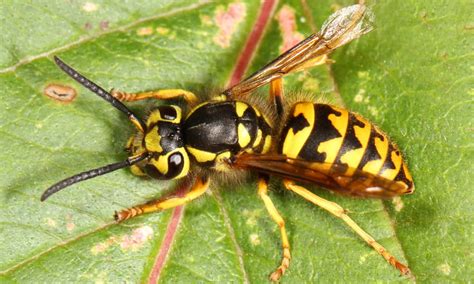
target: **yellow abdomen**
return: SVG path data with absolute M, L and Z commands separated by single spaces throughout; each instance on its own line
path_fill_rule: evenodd
M 326 168 L 328 171 L 337 166 L 338 170 L 344 169 L 347 176 L 351 176 L 355 171 L 382 177 L 389 180 L 405 184 L 411 192 L 413 188 L 413 181 L 400 152 L 395 144 L 391 142 L 387 136 L 371 123 L 359 115 L 337 107 L 325 104 L 317 104 L 309 102 L 299 102 L 294 105 L 287 120 L 281 135 L 281 140 L 279 144 L 279 153 L 294 159 L 298 159 L 321 164 L 322 168 Z

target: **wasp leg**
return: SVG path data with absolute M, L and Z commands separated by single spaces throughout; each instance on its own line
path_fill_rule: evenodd
M 208 188 L 210 180 L 206 177 L 202 178 L 196 178 L 193 186 L 190 191 L 181 197 L 173 197 L 163 200 L 155 200 L 117 212 L 115 213 L 114 217 L 117 222 L 121 222 L 139 215 L 143 214 L 157 211 L 161 211 L 179 206 L 187 203 L 199 197 L 206 192 Z
M 263 201 L 265 205 L 268 212 L 272 218 L 278 225 L 280 228 L 282 244 L 283 252 L 282 260 L 280 266 L 269 276 L 270 280 L 275 282 L 279 280 L 289 266 L 291 257 L 290 252 L 290 248 L 288 238 L 286 233 L 285 224 L 283 219 L 275 207 L 273 203 L 268 195 L 268 184 L 269 178 L 265 175 L 266 176 L 260 175 L 258 181 L 258 193 L 260 197 Z
M 181 97 L 189 104 L 194 104 L 197 102 L 197 98 L 195 94 L 191 92 L 185 90 L 179 89 L 166 89 L 162 90 L 152 91 L 146 92 L 132 93 L 128 93 L 116 90 L 111 90 L 111 94 L 117 99 L 121 101 L 124 101 L 128 102 L 133 101 L 137 101 L 152 98 L 162 100 L 174 99 Z
M 402 275 L 410 275 L 411 273 L 408 267 L 401 263 L 373 238 L 360 227 L 347 215 L 345 210 L 339 205 L 335 203 L 322 198 L 316 195 L 305 188 L 294 184 L 294 182 L 290 180 L 284 180 L 284 184 L 287 189 L 293 191 L 307 200 L 320 207 L 328 211 L 335 216 L 340 218 L 351 228 L 364 240 L 371 246 L 381 255 L 394 267 L 400 271 Z
M 274 105 L 277 112 L 278 117 L 281 117 L 283 113 L 283 105 L 284 95 L 283 82 L 282 78 L 278 78 L 270 82 L 270 99 L 271 101 Z

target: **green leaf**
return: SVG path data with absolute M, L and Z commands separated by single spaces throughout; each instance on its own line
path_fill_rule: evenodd
M 186 206 L 183 214 L 171 211 L 141 216 L 118 225 L 113 222 L 112 212 L 163 196 L 173 191 L 174 183 L 138 178 L 125 169 L 68 188 L 42 203 L 38 199 L 45 188 L 67 176 L 126 158 L 123 148 L 134 128 L 123 115 L 70 79 L 53 64 L 51 55 L 56 55 L 106 89 L 116 88 L 130 92 L 169 88 L 182 88 L 197 92 L 225 87 L 259 13 L 260 1 L 183 1 L 135 1 L 127 4 L 69 1 L 52 5 L 47 1 L 4 4 L 0 10 L 0 85 L 3 96 L 0 102 L 0 155 L 3 165 L 0 175 L 0 280 L 12 282 L 148 282 L 156 266 L 156 260 L 168 245 L 171 224 L 178 224 L 159 276 L 160 282 L 265 282 L 269 273 L 279 265 L 281 254 L 279 229 L 268 215 L 253 180 L 237 184 L 213 184 L 209 194 Z M 395 201 L 359 200 L 334 195 L 322 189 L 314 188 L 316 193 L 347 208 L 355 221 L 396 256 L 408 263 L 417 280 L 429 282 L 469 282 L 474 276 L 471 174 L 473 154 L 473 63 L 472 5 L 467 1 L 437 3 L 413 1 L 368 2 L 376 14 L 376 30 L 333 53 L 335 64 L 292 75 L 285 79 L 285 90 L 316 94 L 333 103 L 344 105 L 372 120 L 395 140 L 405 154 L 416 183 L 415 193 Z M 282 282 L 329 282 L 404 281 L 402 277 L 337 218 L 288 192 L 275 179 L 270 196 L 285 219 L 292 252 L 292 263 Z M 352 3 L 348 1 L 291 1 L 279 1 L 248 71 L 253 72 L 279 54 L 282 43 L 279 14 L 284 9 L 295 14 L 296 28 L 291 36 L 310 35 L 335 9 Z M 52 83 L 70 86 L 79 92 L 76 99 L 67 105 L 43 95 L 44 88 Z M 216 21 L 226 11 L 236 23 L 230 38 L 221 33 Z M 128 104 L 143 116 L 154 102 Z

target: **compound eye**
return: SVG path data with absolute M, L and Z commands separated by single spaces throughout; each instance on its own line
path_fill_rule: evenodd
M 185 161 L 183 156 L 180 152 L 171 153 L 167 158 L 163 155 L 161 156 L 145 166 L 144 169 L 147 175 L 154 178 L 163 180 L 172 179 L 177 177 L 183 174 L 183 170 L 185 165 Z
M 170 106 L 161 106 L 157 109 L 159 109 L 160 115 L 162 118 L 163 119 L 171 121 L 175 120 L 178 116 L 178 112 L 177 111 L 174 107 Z
M 174 165 L 172 166 L 177 166 L 181 164 L 183 159 L 182 160 L 182 155 L 179 153 L 176 153 L 172 154 L 169 158 L 169 163 L 172 164 Z
M 169 178 L 173 178 L 181 174 L 182 171 L 184 166 L 184 160 L 182 154 L 178 152 L 179 153 L 174 153 L 168 157 L 168 171 L 166 175 Z

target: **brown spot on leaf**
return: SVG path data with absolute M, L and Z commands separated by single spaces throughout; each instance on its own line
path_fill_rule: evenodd
M 56 227 L 57 225 L 56 221 L 50 218 L 47 218 L 46 220 L 46 224 L 50 227 Z
M 72 102 L 75 98 L 77 94 L 76 90 L 73 88 L 69 86 L 57 84 L 50 84 L 44 88 L 43 93 L 54 100 L 64 103 L 68 103 Z
M 474 23 L 469 23 L 463 26 L 464 30 L 470 31 L 474 30 Z
M 116 239 L 113 235 L 112 237 L 109 237 L 106 241 L 97 243 L 97 244 L 92 247 L 91 250 L 90 250 L 93 255 L 97 255 L 106 251 L 109 247 L 115 243 L 116 243 Z
M 397 196 L 392 199 L 392 202 L 396 211 L 399 212 L 403 209 L 404 205 L 404 204 L 400 196 Z
M 100 242 L 94 245 L 90 250 L 93 255 L 97 255 L 103 253 L 107 250 L 112 246 L 117 245 L 122 249 L 122 251 L 136 250 L 142 247 L 146 242 L 152 238 L 153 234 L 153 229 L 149 226 L 143 226 L 133 230 L 131 234 L 126 234 L 118 237 L 113 235 L 103 242 Z
M 215 13 L 214 21 L 219 29 L 219 33 L 213 39 L 215 43 L 223 48 L 229 47 L 232 36 L 235 32 L 237 30 L 237 26 L 242 22 L 246 15 L 246 6 L 244 3 L 236 2 L 228 5 L 227 9 L 226 11 L 222 5 L 218 7 Z
M 107 30 L 109 27 L 109 21 L 103 20 L 105 21 L 101 21 L 99 25 L 100 29 L 103 31 Z
M 259 235 L 254 233 L 255 234 L 251 234 L 250 237 L 251 244 L 254 246 L 257 246 L 261 244 L 261 241 Z
M 153 34 L 154 31 L 152 27 L 142 27 L 137 30 L 137 35 L 140 36 L 147 36 Z
M 156 30 L 157 33 L 161 35 L 167 35 L 170 31 L 170 29 L 162 27 L 157 27 Z
M 99 6 L 96 4 L 92 2 L 87 2 L 82 6 L 82 10 L 84 10 L 86 12 L 93 12 L 98 10 Z
M 295 18 L 295 13 L 294 9 L 287 5 L 284 5 L 279 11 L 276 15 L 276 20 L 278 21 L 283 40 L 283 44 L 280 49 L 281 54 L 286 51 L 304 39 L 304 37 L 301 33 L 297 32 L 297 26 Z
M 72 219 L 72 216 L 71 215 L 67 215 L 66 218 L 66 229 L 69 233 L 70 232 L 74 230 L 76 225 L 75 224 Z
M 443 273 L 443 274 L 448 276 L 449 275 L 451 274 L 451 267 L 448 263 L 444 263 L 442 264 L 437 266 L 437 269 Z
M 200 19 L 202 24 L 205 26 L 210 26 L 214 23 L 213 22 L 210 16 L 208 15 L 200 15 Z
M 121 240 L 120 243 L 120 247 L 124 250 L 135 250 L 141 247 L 147 241 L 153 236 L 153 229 L 149 226 L 144 226 L 133 230 L 133 231 L 131 235 L 124 235 Z

